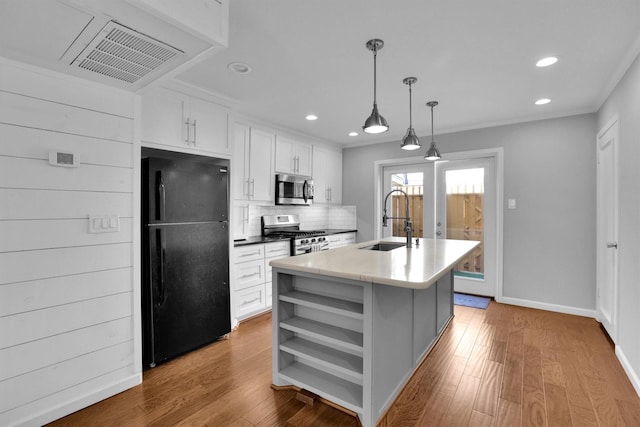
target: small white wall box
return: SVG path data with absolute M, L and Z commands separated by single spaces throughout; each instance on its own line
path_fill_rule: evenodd
M 70 152 L 54 151 L 49 151 L 49 162 L 51 165 L 65 167 L 79 167 L 79 160 L 78 156 L 74 153 Z

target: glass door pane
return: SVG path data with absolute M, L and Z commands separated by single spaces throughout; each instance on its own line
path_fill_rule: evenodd
M 449 170 L 445 171 L 446 192 L 446 238 L 450 239 L 479 241 L 480 245 L 455 267 L 454 272 L 456 276 L 484 279 L 484 250 L 483 246 L 484 240 L 484 168 L 475 168 L 471 169 Z
M 433 170 L 432 165 L 421 164 L 410 164 L 401 166 L 385 167 L 383 175 L 383 194 L 382 202 L 386 202 L 386 206 L 383 206 L 383 211 L 386 207 L 387 216 L 394 218 L 388 220 L 387 226 L 382 228 L 382 237 L 406 237 L 405 224 L 405 218 L 407 214 L 407 199 L 409 204 L 409 216 L 412 222 L 414 238 L 430 237 L 433 233 L 433 202 L 427 204 L 431 211 L 425 206 L 425 197 L 429 197 L 430 192 L 425 196 L 425 178 L 428 183 L 433 181 L 428 179 Z M 427 224 L 428 219 L 431 223 Z

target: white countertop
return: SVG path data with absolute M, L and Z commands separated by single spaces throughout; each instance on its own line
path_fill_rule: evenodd
M 419 239 L 420 243 L 417 247 L 413 238 L 411 248 L 402 247 L 387 251 L 379 251 L 360 249 L 378 243 L 378 240 L 359 243 L 344 247 L 271 261 L 270 265 L 275 268 L 304 272 L 406 288 L 425 289 L 434 283 L 477 246 L 480 242 L 472 241 L 433 239 Z M 406 242 L 405 238 L 393 237 L 382 240 L 386 242 Z

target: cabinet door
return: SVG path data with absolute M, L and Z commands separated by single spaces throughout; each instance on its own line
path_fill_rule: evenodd
M 346 246 L 348 245 L 355 244 L 356 242 L 356 233 L 354 232 L 349 232 L 351 233 L 346 233 L 342 234 L 342 246 Z
M 328 151 L 327 154 L 327 178 L 329 189 L 329 202 L 335 204 L 342 204 L 342 154 L 338 152 Z
M 232 214 L 231 216 L 233 228 L 233 239 L 236 240 L 246 239 L 248 236 L 249 208 L 249 204 L 246 202 L 237 202 L 233 204 Z
M 190 104 L 189 122 L 191 127 L 190 134 L 193 148 L 214 153 L 230 154 L 230 147 L 228 141 L 228 115 L 226 109 L 213 103 L 191 97 Z
M 327 167 L 327 152 L 314 146 L 313 149 L 313 165 L 312 174 L 314 182 L 314 203 L 328 203 L 328 193 L 329 193 L 326 173 Z
M 300 175 L 311 176 L 312 170 L 312 145 L 303 143 L 296 143 L 293 147 L 293 154 L 295 169 L 295 173 Z
M 236 123 L 234 123 L 232 132 L 234 141 L 233 146 L 232 173 L 232 186 L 234 199 L 239 200 L 247 200 L 249 196 L 249 153 L 250 127 Z
M 186 126 L 184 123 L 184 116 L 189 104 L 189 98 L 180 94 L 161 88 L 157 88 L 141 97 L 141 139 L 143 142 L 166 145 L 183 148 L 189 147 L 186 138 Z
M 278 136 L 276 141 L 275 152 L 275 173 L 284 173 L 291 174 L 295 173 L 295 161 L 293 157 L 293 151 L 294 141 L 280 136 Z
M 238 319 L 242 319 L 264 310 L 266 306 L 265 299 L 266 299 L 265 290 L 265 283 L 237 291 L 234 294 L 236 308 L 235 309 L 235 314 Z
M 248 183 L 250 200 L 274 202 L 274 189 L 275 177 L 273 171 L 273 158 L 275 139 L 275 135 L 259 130 L 251 128 L 250 133 L 249 164 L 249 174 Z
M 337 248 L 342 246 L 342 239 L 340 234 L 334 234 L 336 235 L 331 235 L 326 237 L 326 239 L 329 243 L 329 248 Z
M 257 260 L 249 261 L 235 264 L 235 276 L 234 290 L 239 290 L 256 285 L 265 283 L 266 275 L 264 261 L 264 259 L 259 259 Z

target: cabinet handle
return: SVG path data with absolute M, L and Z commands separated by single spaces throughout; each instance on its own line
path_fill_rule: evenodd
M 244 279 L 256 276 L 260 276 L 260 273 L 258 272 L 256 273 L 254 273 L 240 276 L 240 279 Z
M 246 209 L 246 215 L 244 215 L 244 220 L 248 225 L 249 221 L 249 207 L 248 205 L 243 208 L 243 212 L 244 214 L 244 209 Z
M 259 296 L 251 300 L 244 300 L 242 303 L 242 305 L 246 305 L 260 300 L 260 298 Z
M 190 146 L 191 145 L 190 134 L 190 120 L 188 117 L 185 123 L 186 125 L 187 134 L 185 142 Z
M 250 197 L 254 197 L 255 193 L 254 194 L 255 186 L 255 179 L 251 179 L 250 181 L 251 185 L 251 190 L 249 195 Z
M 196 146 L 197 142 L 196 132 L 197 128 L 197 123 L 196 125 L 197 120 L 195 118 L 193 121 L 193 143 L 194 147 Z
M 329 201 L 332 201 L 332 187 L 329 187 Z
M 239 255 L 239 257 L 244 257 L 260 254 L 260 250 L 256 250 L 258 251 L 246 253 Z

